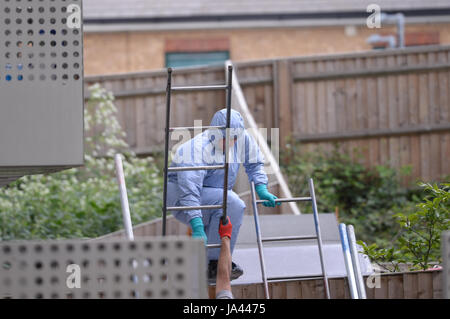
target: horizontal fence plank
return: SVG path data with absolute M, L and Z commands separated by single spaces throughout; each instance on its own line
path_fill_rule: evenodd
M 435 45 L 431 46 L 423 46 L 409 47 L 401 49 L 374 50 L 367 51 L 363 51 L 347 53 L 327 54 L 320 54 L 316 55 L 288 58 L 293 62 L 305 62 L 329 60 L 349 59 L 353 59 L 362 57 L 369 58 L 383 57 L 404 55 L 422 53 L 430 53 L 448 52 L 450 49 L 450 45 Z
M 373 281 L 373 287 L 367 287 L 367 277 L 363 277 L 366 288 L 367 299 L 385 299 L 430 298 L 428 299 L 442 298 L 442 279 L 443 275 L 441 270 L 434 270 L 432 271 L 423 271 L 399 273 L 390 273 L 380 274 L 378 278 Z M 274 282 L 269 282 L 269 293 L 272 299 L 325 299 L 323 281 L 316 279 L 303 279 L 301 280 L 293 280 Z M 236 285 L 232 285 L 232 290 L 233 294 L 236 299 L 264 299 L 263 287 L 261 283 L 253 283 L 255 284 Z M 348 281 L 346 277 L 329 278 L 331 299 L 350 299 Z M 215 298 L 214 292 L 215 286 L 213 285 L 209 287 L 210 292 L 209 294 L 210 298 Z M 378 279 L 379 287 L 375 286 Z
M 382 76 L 398 74 L 409 73 L 416 73 L 436 71 L 446 71 L 450 69 L 450 64 L 444 64 L 429 65 L 419 66 L 414 66 L 394 67 L 387 69 L 369 69 L 352 71 L 338 72 L 333 72 L 323 73 L 317 72 L 313 74 L 296 74 L 293 78 L 295 82 L 302 81 L 311 81 L 326 80 L 347 78 L 366 77 Z
M 368 130 L 352 132 L 340 133 L 331 133 L 308 135 L 304 135 L 296 136 L 296 140 L 300 142 L 307 143 L 328 141 L 332 141 L 349 140 L 366 138 L 385 137 L 395 136 L 410 135 L 415 135 L 419 134 L 430 133 L 443 132 L 450 131 L 450 124 L 441 124 L 439 125 L 419 125 L 411 127 L 407 127 L 394 129 L 374 130 Z
M 166 90 L 164 86 L 159 88 L 145 88 L 131 89 L 120 91 L 115 91 L 111 92 L 116 99 L 131 98 L 150 96 L 157 95 L 166 95 Z M 274 79 L 266 77 L 267 78 L 253 78 L 247 79 L 240 81 L 242 86 L 252 86 L 259 85 L 272 84 L 273 80 Z M 208 83 L 208 85 L 214 86 L 215 85 L 220 85 L 224 83 L 218 82 Z M 85 100 L 89 100 L 90 96 L 89 92 L 85 92 Z M 216 90 L 213 88 L 209 88 L 204 90 L 206 91 L 211 90 L 209 91 Z M 174 91 L 175 94 L 180 92 Z M 200 84 L 192 84 L 195 85 L 202 85 Z

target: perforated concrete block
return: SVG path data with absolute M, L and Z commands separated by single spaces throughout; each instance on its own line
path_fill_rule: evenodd
M 186 237 L 153 237 L 151 238 L 141 238 L 132 242 L 124 240 L 92 241 L 46 241 L 4 242 L 0 244 L 0 298 L 115 298 L 206 298 L 206 259 L 205 248 L 202 241 Z

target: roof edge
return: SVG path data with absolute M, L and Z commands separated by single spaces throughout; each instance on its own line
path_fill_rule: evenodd
M 233 21 L 197 22 L 173 23 L 153 23 L 103 24 L 84 24 L 84 33 L 122 32 L 156 31 L 170 31 L 187 30 L 191 31 L 198 30 L 251 29 L 272 28 L 295 28 L 344 26 L 349 25 L 362 26 L 366 25 L 366 18 L 348 18 L 344 19 L 338 18 L 333 19 L 309 20 L 300 20 L 296 19 L 292 20 L 270 21 L 241 21 L 237 22 Z M 450 23 L 450 15 L 441 15 L 443 16 L 423 17 L 407 17 L 405 20 L 406 24 Z

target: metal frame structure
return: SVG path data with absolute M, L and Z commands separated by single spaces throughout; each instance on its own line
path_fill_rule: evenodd
M 344 259 L 346 268 L 350 295 L 352 299 L 367 299 L 363 276 L 362 275 L 358 249 L 357 247 L 355 234 L 353 225 L 346 225 L 342 222 L 339 226 L 339 230 L 342 249 Z
M 346 226 L 344 223 L 339 224 L 339 229 L 340 235 L 343 254 L 347 273 L 348 282 L 350 293 L 351 299 L 359 299 L 354 267 L 351 254 L 349 241 Z
M 122 154 L 116 154 L 115 157 L 116 175 L 119 188 L 123 220 L 125 232 L 129 240 L 132 241 L 134 240 L 133 228 L 132 225 L 128 199 L 126 186 L 123 167 L 122 158 Z
M 322 276 L 315 277 L 323 279 L 325 295 L 327 299 L 330 299 L 330 294 L 327 274 L 325 268 L 323 254 L 321 233 L 320 230 L 319 219 L 317 207 L 313 181 L 310 177 L 309 182 L 310 197 L 301 197 L 277 199 L 274 201 L 279 203 L 286 202 L 303 202 L 308 201 L 312 202 L 315 228 L 316 235 L 304 236 L 297 236 L 275 237 L 262 238 L 261 234 L 258 211 L 257 205 L 266 201 L 264 200 L 257 200 L 256 195 L 254 182 L 251 182 L 251 189 L 253 213 L 254 217 L 257 241 L 260 260 L 261 270 L 266 299 L 270 298 L 268 286 L 268 281 L 283 280 L 300 278 L 298 276 L 294 277 L 279 277 L 267 278 L 263 249 L 263 242 L 288 241 L 317 239 L 321 268 L 322 272 Z
M 353 225 L 347 225 L 346 229 L 352 259 L 353 267 L 357 288 L 358 295 L 359 299 L 367 299 L 367 297 L 363 278 L 361 268 L 359 257 L 359 253 L 356 242 L 356 238 L 354 229 Z
M 231 105 L 233 68 L 230 64 L 226 69 L 227 75 L 226 84 L 222 85 L 172 87 L 172 68 L 168 68 L 168 75 L 166 91 L 166 115 L 165 138 L 164 180 L 163 197 L 162 231 L 162 235 L 166 237 L 166 227 L 167 211 L 206 209 L 223 209 L 222 221 L 225 221 L 227 214 L 228 180 L 229 160 L 229 131 L 231 119 Z M 225 129 L 225 159 L 223 165 L 198 166 L 184 167 L 169 167 L 169 133 L 176 130 L 190 130 L 219 129 Z M 218 126 L 186 127 L 170 128 L 171 96 L 172 92 L 187 91 L 202 91 L 205 90 L 226 90 L 226 107 L 227 111 L 226 126 Z M 167 207 L 167 195 L 168 173 L 172 171 L 203 170 L 212 170 L 214 169 L 224 169 L 224 188 L 222 205 L 185 206 L 173 207 Z M 214 245 L 208 245 L 208 248 L 217 248 L 221 246 L 215 243 Z
M 281 171 L 277 160 L 272 152 L 272 150 L 269 146 L 266 139 L 261 133 L 257 124 L 251 112 L 247 103 L 241 86 L 235 72 L 233 75 L 234 78 L 232 83 L 233 87 L 233 104 L 242 115 L 246 123 L 247 128 L 251 130 L 252 136 L 258 144 L 268 166 L 274 176 L 274 179 L 279 186 L 282 195 L 289 198 L 293 197 L 286 181 Z M 290 212 L 295 215 L 300 215 L 301 213 L 300 208 L 294 203 L 292 202 L 288 204 Z M 226 66 L 233 66 L 231 60 L 226 61 Z M 276 68 L 276 64 L 274 64 L 273 68 Z M 269 185 L 270 183 L 270 177 L 269 179 Z

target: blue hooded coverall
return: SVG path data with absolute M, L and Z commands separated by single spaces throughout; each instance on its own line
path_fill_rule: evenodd
M 227 214 L 230 218 L 233 228 L 230 245 L 232 254 L 235 245 L 244 214 L 245 204 L 232 189 L 235 183 L 239 168 L 242 161 L 248 176 L 249 182 L 253 181 L 255 185 L 267 184 L 268 179 L 264 169 L 264 158 L 257 145 L 250 135 L 245 131 L 243 118 L 239 112 L 231 110 L 230 139 L 233 140 L 233 129 L 241 134 L 234 145 L 234 152 L 230 152 L 228 180 Z M 168 172 L 167 206 L 184 206 L 221 205 L 223 200 L 224 170 L 220 169 L 213 170 L 203 170 Z M 179 146 L 170 167 L 223 165 L 225 156 L 222 148 L 216 150 L 215 138 L 219 138 L 221 144 L 225 133 L 223 129 L 209 129 Z M 176 211 L 172 212 L 176 219 L 186 224 L 196 217 L 202 218 L 209 244 L 220 244 L 220 239 L 218 231 L 222 209 L 214 210 L 196 210 Z M 213 116 L 210 126 L 226 126 L 226 109 L 222 109 Z M 217 260 L 221 248 L 208 249 L 208 260 Z M 245 142 L 245 146 L 237 144 Z M 209 155 L 213 153 L 213 161 Z

